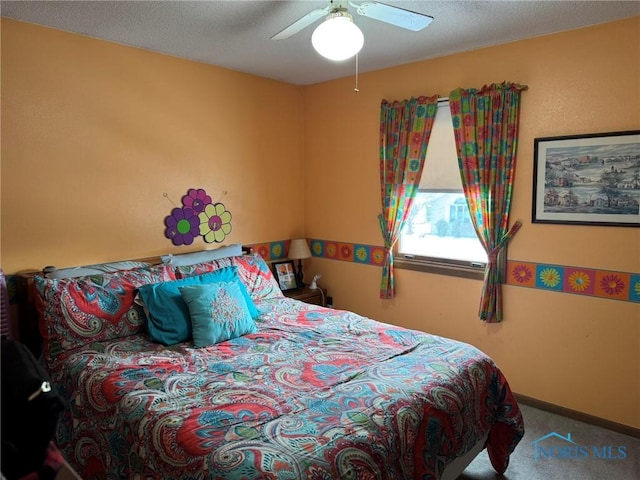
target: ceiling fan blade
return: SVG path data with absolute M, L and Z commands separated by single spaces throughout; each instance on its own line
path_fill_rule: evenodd
M 289 38 L 307 27 L 320 18 L 327 15 L 330 10 L 330 5 L 322 9 L 315 10 L 308 13 L 270 38 L 273 40 L 280 40 Z
M 379 2 L 367 1 L 358 5 L 352 4 L 355 7 L 358 14 L 413 31 L 419 31 L 427 27 L 433 21 L 433 17 L 401 8 L 384 4 Z

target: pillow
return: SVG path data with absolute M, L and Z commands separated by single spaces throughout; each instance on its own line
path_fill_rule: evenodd
M 224 282 L 231 282 L 238 283 L 239 289 L 245 298 L 246 304 L 252 318 L 256 318 L 260 314 L 237 275 L 237 267 L 228 267 L 209 273 L 172 281 L 143 286 L 138 290 L 147 315 L 147 330 L 152 341 L 166 345 L 171 345 L 183 342 L 191 339 L 192 333 L 188 307 L 182 298 L 179 288 L 184 286 Z
M 218 269 L 230 266 L 236 266 L 238 269 L 238 276 L 247 289 L 249 294 L 252 299 L 257 300 L 284 296 L 271 270 L 259 253 L 253 253 L 248 255 L 236 256 L 188 266 L 180 266 L 175 269 L 177 278 L 184 278 L 195 275 L 214 271 Z
M 196 252 L 177 255 L 166 255 L 161 257 L 162 263 L 175 266 L 183 266 L 206 262 L 223 258 L 242 255 L 242 244 L 232 244 L 234 245 L 225 246 L 212 250 L 207 250 Z
M 58 269 L 56 267 L 48 266 L 43 269 L 44 276 L 47 278 L 59 279 L 64 278 L 74 278 L 82 276 L 96 275 L 100 275 L 104 273 L 111 273 L 122 270 L 128 270 L 136 268 L 142 268 L 151 266 L 148 263 L 135 261 L 121 261 L 117 262 L 113 262 L 68 268 Z
M 237 282 L 219 282 L 221 283 L 185 286 L 179 288 L 182 296 L 189 309 L 192 326 L 194 346 L 198 348 L 206 347 L 224 341 L 232 339 L 248 334 L 257 332 L 257 327 L 249 312 L 246 301 Z
M 153 267 L 119 271 L 114 273 L 62 279 L 51 279 L 40 276 L 34 277 L 34 285 L 36 289 L 36 303 L 40 319 L 40 332 L 44 340 L 43 344 L 45 360 L 49 362 L 61 353 L 78 348 L 94 341 L 108 340 L 140 333 L 144 330 L 144 314 L 139 306 L 134 303 L 135 291 L 142 285 L 175 280 L 174 272 L 170 267 L 162 265 Z

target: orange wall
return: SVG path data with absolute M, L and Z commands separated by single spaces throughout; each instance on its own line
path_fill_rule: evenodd
M 529 85 L 522 97 L 521 124 L 517 171 L 511 219 L 522 219 L 524 226 L 509 245 L 509 259 L 640 273 L 640 229 L 531 224 L 533 141 L 535 137 L 640 129 L 640 17 L 629 20 L 512 43 L 360 75 L 359 92 L 355 94 L 353 77 L 307 87 L 304 92 L 306 184 L 305 235 L 310 238 L 377 245 L 383 244 L 376 216 L 381 212 L 377 156 L 380 99 L 398 100 L 419 95 L 448 95 L 451 90 L 507 80 Z M 477 311 L 482 282 L 397 269 L 397 298 L 392 301 L 379 301 L 380 268 L 315 258 L 307 270 L 309 274 L 321 273 L 337 308 L 351 309 L 377 319 L 466 341 L 486 351 L 503 369 L 513 389 L 519 393 L 624 424 L 640 427 L 640 305 L 509 286 L 504 287 L 505 322 L 489 326 L 478 320 Z
M 518 167 L 512 214 L 525 224 L 510 246 L 510 259 L 640 272 L 640 229 L 534 225 L 530 224 L 533 137 L 640 128 L 640 18 L 635 19 L 446 57 L 361 75 L 359 95 L 353 92 L 353 77 L 304 88 L 9 20 L 2 19 L 2 165 L 0 266 L 8 273 L 50 265 L 64 266 L 188 250 L 173 248 L 163 234 L 162 220 L 174 206 L 162 195 L 166 192 L 176 205 L 189 187 L 204 187 L 216 201 L 227 190 L 223 202 L 234 215 L 231 242 L 256 243 L 300 236 L 369 244 L 382 244 L 376 218 L 379 211 L 378 136 L 379 100 L 437 93 L 446 96 L 451 89 L 507 80 L 530 85 L 524 93 Z M 498 361 L 516 392 L 640 428 L 640 305 L 505 286 L 505 322 L 488 326 L 476 319 L 481 282 L 408 271 L 397 271 L 398 296 L 393 302 L 378 300 L 380 268 L 314 258 L 304 269 L 310 274 L 319 272 L 337 307 L 348 308 L 377 319 L 456 338 L 478 346 Z M 204 246 L 198 239 L 192 251 Z
M 284 239 L 303 235 L 302 118 L 302 88 L 291 85 L 163 55 L 10 20 L 2 18 L 2 268 L 7 273 L 49 265 L 64 266 L 201 249 L 209 246 L 198 238 L 190 248 L 175 248 L 164 236 L 163 221 L 189 188 L 204 188 L 215 201 L 221 201 L 233 215 L 230 242 L 252 243 Z

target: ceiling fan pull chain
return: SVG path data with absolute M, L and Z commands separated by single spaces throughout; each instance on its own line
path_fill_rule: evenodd
M 356 53 L 355 58 L 355 85 L 354 92 L 359 93 L 358 82 L 358 63 L 359 55 L 360 54 Z

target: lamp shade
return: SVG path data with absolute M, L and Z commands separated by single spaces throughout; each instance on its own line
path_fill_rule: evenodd
M 340 11 L 340 12 L 330 14 L 325 21 L 316 28 L 312 36 L 312 44 L 314 48 L 319 54 L 328 59 L 336 61 L 342 61 L 354 56 L 360 51 L 364 43 L 364 38 L 362 32 L 353 22 L 350 13 Z
M 311 252 L 307 243 L 306 239 L 292 239 L 289 249 L 288 256 L 289 259 L 305 259 L 311 257 Z

